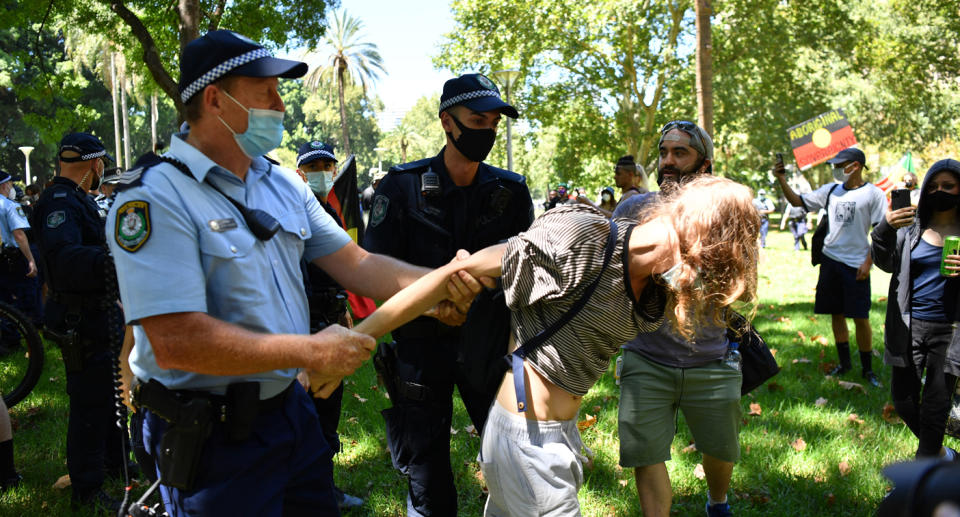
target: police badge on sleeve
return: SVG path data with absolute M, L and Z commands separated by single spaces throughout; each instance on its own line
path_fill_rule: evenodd
M 120 247 L 129 252 L 136 252 L 147 240 L 151 233 L 151 228 L 149 216 L 149 203 L 145 201 L 130 201 L 123 204 L 117 211 L 115 235 L 116 241 Z

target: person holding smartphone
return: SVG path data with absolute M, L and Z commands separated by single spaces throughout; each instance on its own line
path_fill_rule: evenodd
M 814 212 L 826 208 L 829 227 L 823 246 L 823 260 L 820 266 L 814 309 L 815 314 L 831 314 L 833 333 L 838 353 L 838 365 L 830 372 L 830 376 L 841 376 L 852 369 L 849 342 L 849 333 L 846 317 L 854 320 L 863 378 L 876 388 L 881 384 L 872 367 L 872 330 L 869 323 L 869 313 L 871 302 L 869 274 L 872 262 L 868 237 L 871 228 L 883 221 L 887 206 L 886 199 L 881 189 L 863 179 L 863 171 L 866 167 L 864 152 L 852 147 L 843 150 L 826 162 L 833 166 L 833 178 L 841 184 L 829 183 L 810 193 L 798 195 L 787 182 L 783 164 L 779 162 L 774 166 L 774 174 L 789 204 Z
M 917 207 L 908 204 L 887 213 L 885 219 L 872 231 L 872 258 L 879 268 L 892 274 L 885 321 L 885 363 L 892 367 L 891 392 L 896 411 L 918 440 L 917 457 L 936 457 L 957 458 L 955 451 L 943 446 L 944 430 L 951 399 L 960 371 L 960 338 L 953 328 L 960 319 L 960 255 L 949 255 L 943 262 L 950 275 L 941 275 L 944 237 L 960 235 L 960 162 L 945 158 L 933 164 L 926 174 Z

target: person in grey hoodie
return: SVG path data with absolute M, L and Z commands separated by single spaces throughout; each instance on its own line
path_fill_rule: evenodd
M 891 390 L 896 411 L 919 441 L 916 457 L 935 457 L 956 458 L 956 452 L 943 446 L 944 432 L 951 399 L 960 371 L 960 337 L 953 328 L 960 318 L 960 255 L 949 255 L 945 262 L 949 275 L 941 275 L 940 266 L 945 236 L 960 236 L 960 162 L 945 158 L 933 164 L 925 175 L 917 207 L 912 206 L 889 212 L 872 233 L 872 254 L 874 263 L 881 269 L 892 274 L 885 321 L 885 363 L 892 367 Z

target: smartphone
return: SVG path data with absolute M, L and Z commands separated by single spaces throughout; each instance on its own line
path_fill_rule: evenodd
M 896 210 L 907 207 L 911 205 L 910 194 L 910 190 L 906 189 L 896 189 L 891 191 L 891 210 Z
M 776 153 L 777 160 L 777 164 L 782 166 L 783 164 L 784 166 L 783 154 L 779 152 Z

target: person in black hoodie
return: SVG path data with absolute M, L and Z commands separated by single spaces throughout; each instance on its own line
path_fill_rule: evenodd
M 879 268 L 892 274 L 885 323 L 885 363 L 892 367 L 891 391 L 896 411 L 918 439 L 917 457 L 942 457 L 960 459 L 954 450 L 943 447 L 944 430 L 951 399 L 960 371 L 960 335 L 954 331 L 955 322 L 960 321 L 960 255 L 948 255 L 945 268 L 953 272 L 946 276 L 940 274 L 940 265 L 944 239 L 948 235 L 960 236 L 960 162 L 946 158 L 932 165 L 925 176 L 917 207 L 908 207 L 889 212 L 872 233 L 872 254 L 874 262 Z

